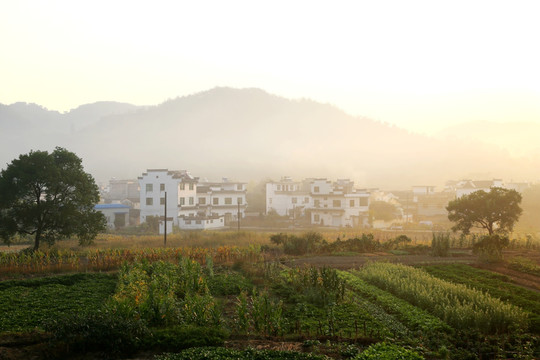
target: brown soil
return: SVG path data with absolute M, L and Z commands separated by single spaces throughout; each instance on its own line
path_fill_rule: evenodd
M 373 254 L 366 254 L 350 256 L 334 256 L 330 255 L 312 256 L 298 258 L 285 261 L 285 265 L 293 267 L 307 267 L 312 266 L 317 267 L 321 267 L 325 266 L 343 270 L 359 268 L 369 261 L 381 261 L 411 265 L 443 264 L 448 263 L 457 263 L 472 264 L 476 262 L 476 257 L 468 253 L 462 253 L 449 257 L 436 257 L 429 255 L 391 255 L 387 253 L 375 253 Z

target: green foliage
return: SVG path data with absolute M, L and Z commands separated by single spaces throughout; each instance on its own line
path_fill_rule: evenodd
M 529 313 L 530 330 L 534 333 L 540 333 L 540 293 L 512 284 L 510 279 L 504 275 L 484 270 L 461 264 L 449 264 L 447 265 L 435 265 L 421 267 L 428 273 L 441 279 L 465 285 L 489 294 L 494 297 L 519 307 Z
M 194 348 L 182 351 L 182 353 L 157 355 L 154 360 L 329 360 L 331 359 L 323 355 L 306 354 L 304 353 L 283 351 L 263 350 L 256 350 L 252 349 L 240 350 L 221 348 L 203 347 L 205 348 Z
M 450 234 L 446 233 L 432 233 L 432 241 L 431 245 L 432 255 L 435 256 L 444 257 L 448 256 L 448 252 L 450 247 Z
M 250 290 L 253 286 L 251 282 L 242 275 L 238 273 L 228 271 L 226 272 L 216 274 L 212 277 L 208 278 L 208 285 L 210 292 L 213 296 L 218 296 L 239 295 L 243 291 Z
M 447 207 L 449 220 L 456 223 L 452 228 L 455 231 L 461 231 L 465 234 L 469 234 L 471 227 L 478 227 L 487 230 L 489 235 L 496 233 L 508 233 L 512 231 L 514 225 L 519 218 L 522 212 L 520 204 L 522 198 L 518 191 L 495 187 L 488 192 L 481 190 L 472 193 L 450 202 Z
M 318 233 L 314 232 L 307 232 L 300 236 L 284 234 L 280 233 L 281 234 L 272 235 L 270 238 L 271 242 L 277 245 L 282 245 L 285 253 L 291 255 L 302 255 L 314 252 L 324 244 L 325 242 L 322 235 Z
M 216 328 L 210 327 L 184 326 L 175 326 L 173 327 L 152 329 L 151 334 L 144 339 L 144 348 L 165 351 L 176 351 L 189 348 L 208 346 L 222 346 L 228 334 L 224 330 Z
M 0 332 L 7 331 L 26 331 L 42 326 L 43 322 L 54 320 L 68 313 L 90 313 L 96 311 L 102 307 L 108 297 L 114 293 L 116 281 L 116 276 L 107 274 L 76 274 L 33 279 L 4 281 L 0 283 Z
M 473 248 L 473 252 L 479 255 L 481 260 L 487 262 L 494 262 L 501 261 L 503 257 L 502 249 L 509 245 L 509 241 L 508 237 L 495 234 L 496 235 L 486 235 L 481 237 L 479 241 L 474 244 Z
M 414 351 L 403 347 L 392 344 L 388 344 L 383 342 L 372 345 L 365 350 L 360 354 L 353 359 L 356 360 L 421 360 L 425 358 Z
M 144 338 L 148 336 L 149 332 L 144 321 L 140 319 L 134 319 L 126 316 L 120 312 L 106 307 L 105 309 L 89 313 L 71 313 L 65 314 L 57 320 L 50 320 L 44 324 L 45 329 L 53 335 L 52 342 L 57 343 L 64 344 L 73 351 L 103 351 L 115 354 L 130 354 L 136 351 L 140 348 Z
M 67 238 L 71 236 L 77 236 L 82 244 L 92 241 L 99 232 L 105 229 L 106 222 L 103 214 L 94 210 L 94 206 L 99 200 L 99 192 L 94 180 L 90 174 L 84 172 L 81 159 L 65 149 L 57 147 L 51 154 L 45 151 L 32 151 L 28 154 L 21 155 L 10 164 L 0 174 L 0 238 L 4 241 L 9 243 L 16 234 L 34 235 L 34 250 L 38 249 L 42 241 L 52 244 L 58 240 Z
M 390 221 L 396 218 L 398 214 L 396 207 L 392 204 L 387 202 L 381 201 L 374 201 L 369 204 L 369 212 L 372 218 L 376 220 Z
M 383 248 L 383 245 L 379 241 L 374 239 L 374 234 L 363 234 L 359 237 L 356 237 L 352 239 L 344 240 L 337 239 L 334 243 L 325 244 L 320 250 L 320 252 L 325 253 L 332 253 L 348 251 L 353 252 L 358 252 L 360 253 L 377 251 Z
M 292 286 L 296 294 L 302 294 L 306 297 L 307 301 L 320 306 L 326 306 L 332 303 L 337 303 L 343 300 L 345 292 L 346 281 L 339 277 L 337 270 L 327 267 L 319 268 L 311 267 L 303 269 L 298 268 L 287 270 L 285 282 L 286 281 Z
M 144 261 L 130 265 L 124 264 L 119 274 L 119 281 L 117 290 L 112 300 L 112 306 L 120 311 L 127 312 L 131 317 L 144 319 L 151 325 L 195 324 L 200 326 L 211 325 L 218 325 L 220 321 L 220 312 L 217 301 L 211 296 L 207 284 L 206 276 L 200 264 L 183 257 L 177 265 L 160 261 L 152 263 Z
M 530 274 L 537 276 L 540 276 L 540 267 L 536 263 L 531 260 L 527 258 L 519 257 L 515 257 L 511 259 L 510 258 L 508 265 L 510 268 L 518 271 Z
M 408 301 L 414 305 L 431 312 L 457 329 L 463 328 L 468 329 L 474 328 L 485 334 L 504 333 L 512 331 L 525 331 L 527 326 L 527 314 L 517 307 L 503 302 L 481 292 L 459 284 L 454 284 L 434 277 L 421 270 L 400 264 L 378 263 L 370 263 L 357 273 L 363 279 Z

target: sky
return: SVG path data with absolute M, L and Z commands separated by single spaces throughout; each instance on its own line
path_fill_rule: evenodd
M 273 94 L 295 99 L 304 98 L 335 105 L 352 115 L 367 117 L 421 133 L 431 134 L 454 124 L 478 120 L 499 122 L 526 121 L 540 122 L 540 49 L 538 45 L 540 2 L 534 1 L 272 1 L 54 1 L 0 1 L 0 103 L 33 102 L 52 110 L 67 111 L 83 104 L 99 101 L 116 101 L 142 105 L 152 105 L 219 86 L 261 88 Z

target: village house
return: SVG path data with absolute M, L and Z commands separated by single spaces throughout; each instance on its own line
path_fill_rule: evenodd
M 168 232 L 172 231 L 172 225 L 177 226 L 182 229 L 204 229 L 224 227 L 231 221 L 235 221 L 243 217 L 247 206 L 246 195 L 246 183 L 231 182 L 226 179 L 221 183 L 199 182 L 199 177 L 194 177 L 188 172 L 184 170 L 178 171 L 170 171 L 166 169 L 150 169 L 138 178 L 141 190 L 140 198 L 141 208 L 140 221 L 145 222 L 147 216 L 156 216 L 162 218 L 164 214 L 165 202 L 167 210 L 167 226 Z

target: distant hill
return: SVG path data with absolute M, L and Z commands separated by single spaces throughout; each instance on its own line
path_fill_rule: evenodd
M 102 182 L 114 177 L 121 178 L 138 176 L 148 168 L 189 169 L 194 175 L 216 179 L 226 177 L 246 180 L 287 175 L 297 178 L 310 177 L 352 178 L 361 186 L 369 186 L 406 188 L 412 185 L 425 184 L 441 185 L 445 180 L 466 177 L 539 178 L 540 157 L 516 158 L 503 148 L 468 139 L 428 137 L 416 134 L 366 118 L 350 116 L 334 106 L 307 100 L 292 100 L 269 94 L 259 89 L 216 88 L 211 90 L 167 101 L 159 105 L 142 108 L 127 104 L 103 103 L 84 105 L 65 114 L 47 110 L 32 104 L 0 105 L 0 118 L 2 151 L 0 161 L 4 164 L 31 149 L 51 149 L 57 145 L 66 147 L 83 158 L 86 169 Z

